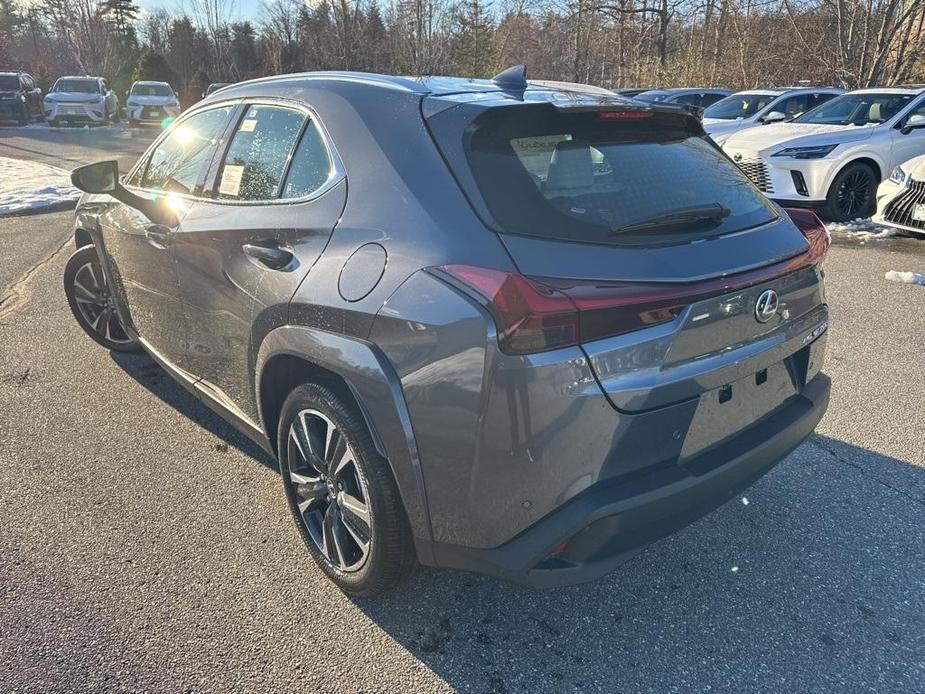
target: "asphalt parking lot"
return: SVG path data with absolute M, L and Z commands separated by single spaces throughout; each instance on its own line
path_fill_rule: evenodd
M 14 126 L 4 121 L 0 126 L 0 157 L 18 158 L 31 160 L 65 169 L 71 169 L 81 165 L 107 159 L 118 159 L 121 171 L 126 171 L 147 148 L 161 130 L 154 127 L 131 128 L 125 123 L 99 126 L 73 127 L 51 127 L 44 123 L 34 123 L 24 127 Z
M 832 402 L 818 433 L 745 494 L 674 537 L 657 543 L 617 571 L 592 585 L 536 592 L 480 576 L 423 569 L 398 591 L 380 600 L 350 600 L 334 588 L 311 563 L 288 515 L 274 463 L 186 393 L 145 356 L 109 355 L 81 333 L 69 311 L 60 285 L 73 213 L 0 220 L 6 272 L 0 279 L 0 663 L 0 690 L 24 692 L 73 691 L 429 691 L 508 692 L 622 691 L 925 692 L 925 328 L 925 287 L 887 282 L 886 270 L 925 272 L 925 242 L 899 238 L 864 241 L 838 236 L 826 263 L 831 320 L 826 370 L 833 379 Z

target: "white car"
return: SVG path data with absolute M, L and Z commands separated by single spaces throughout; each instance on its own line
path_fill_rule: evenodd
M 877 185 L 899 164 L 925 152 L 925 90 L 918 88 L 876 88 L 853 91 L 837 97 L 790 122 L 750 128 L 733 134 L 723 143 L 723 148 L 763 193 L 783 205 L 816 208 L 825 219 L 840 222 L 870 216 L 874 211 Z
M 181 109 L 178 97 L 172 88 L 167 82 L 155 81 L 135 81 L 130 91 L 126 93 L 126 113 L 131 126 L 135 126 L 141 123 L 161 125 L 166 118 L 174 118 L 179 115 Z
M 748 90 L 735 93 L 711 105 L 704 111 L 702 123 L 705 130 L 717 144 L 722 145 L 729 136 L 740 130 L 758 125 L 766 125 L 792 119 L 828 101 L 838 95 L 843 94 L 844 90 L 831 87 L 802 87 L 759 90 Z
M 910 235 L 925 239 L 925 154 L 911 159 L 895 167 L 888 179 L 881 184 L 877 193 L 877 210 L 873 221 L 896 228 Z
M 115 122 L 119 120 L 119 104 L 117 96 L 109 87 L 105 79 L 97 76 L 66 76 L 58 79 L 43 100 L 43 110 L 46 121 L 54 126 L 66 123 L 98 123 Z

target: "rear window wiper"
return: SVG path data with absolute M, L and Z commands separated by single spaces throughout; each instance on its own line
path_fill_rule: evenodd
M 711 204 L 686 207 L 660 213 L 625 225 L 614 229 L 608 232 L 612 235 L 648 230 L 668 226 L 675 226 L 680 224 L 709 222 L 718 223 L 730 215 L 731 209 L 719 203 Z

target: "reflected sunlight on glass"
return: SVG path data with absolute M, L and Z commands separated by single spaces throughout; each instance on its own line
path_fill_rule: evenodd
M 182 125 L 177 128 L 173 134 L 173 138 L 181 147 L 185 148 L 196 138 L 196 133 L 194 129 L 185 125 Z

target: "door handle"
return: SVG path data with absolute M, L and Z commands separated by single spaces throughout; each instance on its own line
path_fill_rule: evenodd
M 269 245 L 251 244 L 245 244 L 242 248 L 245 254 L 254 260 L 271 269 L 280 270 L 286 267 L 293 261 L 294 257 L 293 253 L 287 249 Z
M 166 249 L 171 241 L 171 232 L 169 228 L 163 225 L 157 224 L 149 225 L 145 230 L 145 234 L 148 241 L 152 246 L 161 249 Z

